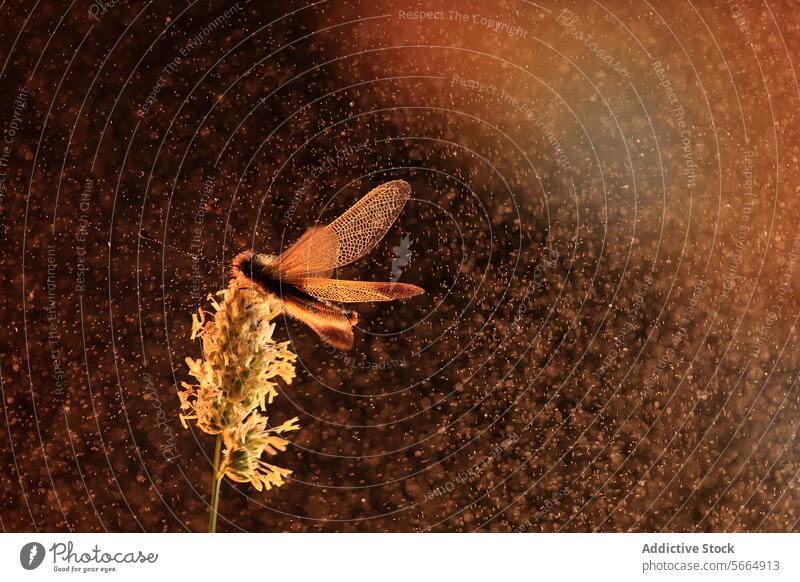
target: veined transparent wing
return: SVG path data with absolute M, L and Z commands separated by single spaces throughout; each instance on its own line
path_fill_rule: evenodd
M 385 235 L 398 216 L 411 194 L 410 184 L 402 180 L 396 180 L 376 187 L 329 225 L 325 227 L 311 229 L 306 233 L 280 257 L 278 266 L 281 277 L 287 280 L 295 280 L 305 277 L 313 277 L 324 278 L 329 276 L 333 269 L 353 262 L 371 250 Z
M 332 273 L 335 266 L 338 254 L 338 240 L 334 232 L 329 230 L 329 227 L 316 227 L 308 230 L 285 252 L 278 258 L 278 271 L 282 279 L 287 280 L 299 279 L 310 276 L 323 277 L 329 277 Z
M 423 289 L 415 285 L 389 282 L 369 282 L 320 278 L 307 278 L 297 283 L 297 287 L 306 293 L 322 300 L 345 303 L 376 302 L 410 298 L 423 293 Z

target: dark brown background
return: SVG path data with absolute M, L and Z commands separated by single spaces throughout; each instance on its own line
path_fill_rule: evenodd
M 179 426 L 175 386 L 187 376 L 183 360 L 200 352 L 189 336 L 190 315 L 205 294 L 224 287 L 226 261 L 245 246 L 274 253 L 316 220 L 327 221 L 381 181 L 403 177 L 416 195 L 382 245 L 341 275 L 387 280 L 395 248 L 407 234 L 412 254 L 399 280 L 421 284 L 428 294 L 403 304 L 363 306 L 352 363 L 325 351 L 310 332 L 291 322 L 280 322 L 275 335 L 292 338 L 302 365 L 271 411 L 273 421 L 299 415 L 302 428 L 276 463 L 294 470 L 291 484 L 264 494 L 225 482 L 219 528 L 228 531 L 629 531 L 792 531 L 798 529 L 798 280 L 800 269 L 791 250 L 798 236 L 798 15 L 783 2 L 581 3 L 567 6 L 578 18 L 571 30 L 557 22 L 562 7 L 551 2 L 425 3 L 444 17 L 412 22 L 399 14 L 420 8 L 404 2 L 243 2 L 225 19 L 234 2 L 121 2 L 91 19 L 89 2 L 0 4 L 1 118 L 8 131 L 21 86 L 27 89 L 20 130 L 11 140 L 2 210 L 3 280 L 0 524 L 5 531 L 194 531 L 205 529 L 213 437 Z M 653 61 L 660 61 L 685 117 L 698 181 L 689 188 L 680 132 Z M 188 250 L 197 224 L 205 260 L 194 280 Z M 86 231 L 86 291 L 76 290 L 82 218 Z M 514 37 L 480 24 L 481 16 L 521 27 Z M 597 59 L 599 49 L 625 64 L 627 77 Z M 747 152 L 752 152 L 752 211 L 746 206 Z M 146 114 L 136 115 L 161 76 L 163 85 Z M 58 388 L 52 350 L 63 364 L 64 388 Z M 164 70 L 195 37 L 195 44 L 172 70 Z M 179 457 L 167 461 L 171 430 Z M 48 298 L 48 245 L 52 246 L 51 294 Z M 167 246 L 140 241 L 140 228 Z M 166 412 L 168 432 L 158 425 L 158 406 Z M 487 84 L 482 91 L 463 85 L 458 78 Z M 203 181 L 211 179 L 214 193 L 203 197 Z M 590 48 L 574 33 L 594 34 Z M 338 160 L 319 172 L 327 155 Z

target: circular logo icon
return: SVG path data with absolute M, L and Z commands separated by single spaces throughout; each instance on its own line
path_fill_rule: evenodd
M 20 562 L 23 568 L 27 570 L 32 570 L 41 565 L 45 557 L 45 549 L 43 545 L 37 542 L 30 542 L 23 546 L 20 552 Z

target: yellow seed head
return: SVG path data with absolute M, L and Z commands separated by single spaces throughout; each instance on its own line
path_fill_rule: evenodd
M 265 454 L 271 456 L 285 450 L 288 442 L 279 435 L 299 429 L 296 417 L 277 427 L 268 427 L 268 417 L 263 414 L 277 395 L 278 379 L 290 385 L 295 375 L 296 355 L 289 350 L 289 342 L 277 342 L 272 338 L 276 325 L 271 321 L 281 313 L 276 303 L 238 279 L 234 279 L 225 290 L 219 292 L 220 302 L 209 296 L 214 312 L 200 310 L 193 316 L 192 339 L 201 338 L 204 357 L 185 360 L 194 383 L 183 382 L 179 393 L 182 424 L 192 419 L 202 431 L 213 435 L 221 434 L 225 445 L 220 472 L 234 481 L 250 483 L 259 490 L 282 485 L 291 471 L 263 462 L 260 458 Z

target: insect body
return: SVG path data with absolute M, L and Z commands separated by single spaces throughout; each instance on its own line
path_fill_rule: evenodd
M 331 278 L 334 270 L 355 261 L 371 250 L 385 235 L 410 197 L 411 189 L 407 182 L 398 180 L 383 184 L 372 190 L 353 206 L 328 226 L 311 228 L 280 256 L 265 255 L 249 251 L 238 254 L 233 261 L 234 273 L 251 281 L 257 288 L 279 301 L 284 313 L 305 323 L 324 341 L 341 350 L 351 350 L 354 342 L 352 327 L 357 321 L 357 314 L 345 311 L 337 303 L 354 303 L 406 299 L 425 292 L 416 285 L 391 282 L 366 282 Z

